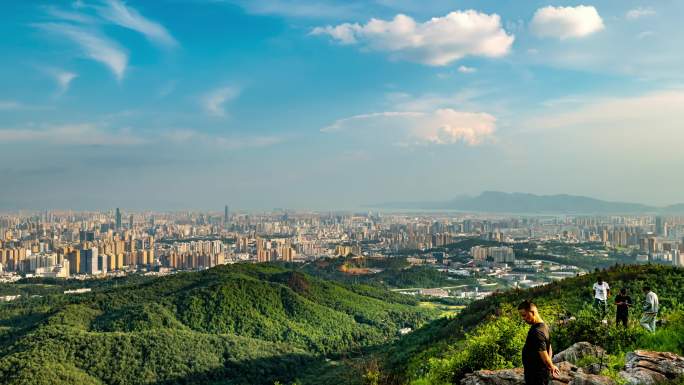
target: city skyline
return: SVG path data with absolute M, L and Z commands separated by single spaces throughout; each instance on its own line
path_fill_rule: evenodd
M 128 208 L 134 210 L 220 209 L 227 203 L 231 210 L 298 209 L 354 209 L 377 202 L 446 200 L 487 190 L 580 195 L 612 201 L 635 202 L 659 206 L 681 203 L 678 193 L 684 186 L 679 174 L 684 160 L 681 152 L 684 93 L 678 17 L 684 10 L 684 4 L 631 1 L 553 2 L 531 1 L 515 5 L 492 1 L 435 1 L 427 5 L 414 1 L 337 2 L 332 0 L 184 1 L 157 2 L 100 0 L 57 3 L 5 1 L 1 19 L 0 108 L 0 210 Z

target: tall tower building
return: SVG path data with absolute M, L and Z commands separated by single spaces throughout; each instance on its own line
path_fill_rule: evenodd
M 224 210 L 224 225 L 228 223 L 229 215 L 229 209 L 228 205 L 225 205 Z
M 660 216 L 656 216 L 655 219 L 655 227 L 656 235 L 661 236 L 663 236 L 665 232 L 665 225 L 664 218 Z
M 115 226 L 116 230 L 120 230 L 122 225 L 122 219 L 121 212 L 119 208 L 116 208 L 115 221 Z
M 134 223 L 133 217 L 132 213 L 129 217 L 129 227 L 132 231 Z

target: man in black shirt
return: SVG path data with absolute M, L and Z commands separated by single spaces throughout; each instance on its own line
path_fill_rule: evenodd
M 632 301 L 631 297 L 627 293 L 626 288 L 621 288 L 620 293 L 615 297 L 616 309 L 616 326 L 622 324 L 626 328 L 628 325 L 628 321 L 629 307 L 632 306 Z
M 556 378 L 559 374 L 559 369 L 552 363 L 552 346 L 551 348 L 549 329 L 541 317 L 535 304 L 530 301 L 524 301 L 518 307 L 520 315 L 527 324 L 531 325 L 522 352 L 522 358 L 524 369 L 525 385 L 549 385 L 550 375 Z

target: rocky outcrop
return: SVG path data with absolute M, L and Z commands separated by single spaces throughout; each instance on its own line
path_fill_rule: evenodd
M 590 356 L 599 357 L 606 354 L 605 350 L 598 346 L 593 345 L 588 342 L 577 342 L 567 349 L 560 352 L 553 356 L 553 363 L 563 362 L 561 361 L 576 362 L 586 356 Z
M 626 359 L 625 370 L 620 373 L 623 378 L 630 384 L 635 385 L 639 384 L 650 385 L 656 384 L 675 379 L 684 376 L 684 358 L 669 352 L 657 352 L 638 350 L 626 354 Z
M 524 385 L 524 376 L 522 368 L 510 369 L 491 371 L 493 370 L 482 370 L 469 374 L 461 381 L 461 385 Z M 614 381 L 608 377 L 586 373 L 580 368 L 568 362 L 564 361 L 557 364 L 561 374 L 553 380 L 552 385 L 615 385 Z
M 626 355 L 625 369 L 619 374 L 630 385 L 653 385 L 679 378 L 684 376 L 684 358 L 671 353 L 663 352 L 656 352 L 637 350 Z M 616 385 L 613 379 L 599 374 L 602 368 L 600 364 L 591 365 L 585 368 L 579 368 L 572 363 L 586 356 L 591 355 L 599 357 L 606 353 L 603 349 L 585 342 L 580 342 L 554 356 L 553 361 L 560 370 L 560 375 L 552 381 L 552 385 Z M 495 370 L 482 370 L 471 373 L 461 380 L 461 385 L 524 385 L 524 376 L 522 368 Z
M 469 374 L 461 381 L 461 385 L 519 385 L 524 383 L 523 368 L 517 368 L 515 369 L 509 369 L 490 371 L 492 370 L 482 370 Z

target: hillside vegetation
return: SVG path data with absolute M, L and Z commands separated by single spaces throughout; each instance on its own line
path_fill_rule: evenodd
M 108 285 L 91 293 L 78 295 L 49 294 L 0 305 L 0 384 L 172 384 L 177 383 L 272 384 L 276 381 L 288 383 L 306 375 L 306 371 L 328 366 L 325 357 L 334 357 L 385 343 L 394 338 L 402 327 L 416 328 L 435 316 L 435 312 L 415 306 L 411 299 L 368 286 L 349 286 L 323 280 L 277 266 L 245 264 L 219 267 L 199 273 L 182 273 L 172 276 L 113 286 Z
M 560 351 L 579 341 L 586 341 L 605 347 L 612 356 L 605 358 L 614 362 L 625 362 L 619 358 L 627 351 L 638 348 L 684 353 L 684 270 L 665 266 L 642 265 L 638 266 L 619 266 L 596 273 L 564 280 L 541 287 L 527 290 L 509 290 L 475 302 L 454 318 L 437 320 L 395 343 L 384 352 L 384 367 L 378 370 L 379 383 L 429 385 L 457 383 L 466 373 L 481 369 L 502 369 L 522 366 L 520 353 L 528 327 L 519 318 L 516 305 L 524 299 L 532 299 L 539 305 L 542 316 L 552 327 L 552 343 L 555 351 Z M 600 273 L 615 291 L 621 287 L 627 287 L 636 304 L 631 313 L 630 327 L 626 330 L 614 326 L 614 305 L 607 316 L 608 324 L 603 324 L 590 304 L 592 299 L 591 287 Z M 661 315 L 667 322 L 656 334 L 647 334 L 638 324 L 642 295 L 641 288 L 647 282 L 660 297 Z M 577 318 L 569 323 L 560 321 L 570 316 Z

